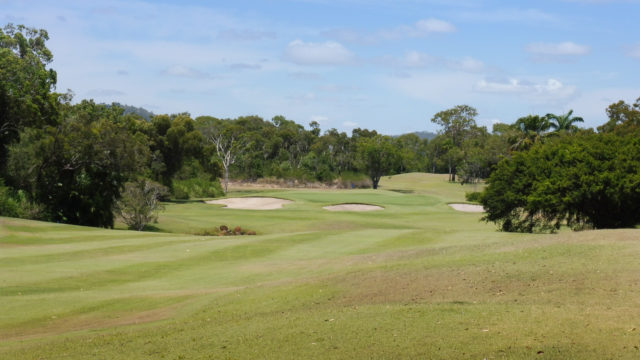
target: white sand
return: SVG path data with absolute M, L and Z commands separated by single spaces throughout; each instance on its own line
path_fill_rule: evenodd
M 331 211 L 354 211 L 358 212 L 369 211 L 374 211 L 383 210 L 384 208 L 379 206 L 362 204 L 338 204 L 340 205 L 326 206 L 322 208 Z
M 214 200 L 206 201 L 207 204 L 217 204 L 226 205 L 225 208 L 234 209 L 259 210 L 273 210 L 282 208 L 284 204 L 292 203 L 292 201 L 277 198 L 259 197 L 244 197 L 240 198 L 230 198 L 218 200 Z
M 480 213 L 484 212 L 484 208 L 480 205 L 466 204 L 453 203 L 451 204 L 447 204 L 455 210 L 465 212 Z

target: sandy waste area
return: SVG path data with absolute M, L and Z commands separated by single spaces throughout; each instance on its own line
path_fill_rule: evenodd
M 292 201 L 278 198 L 258 197 L 244 197 L 240 198 L 231 198 L 206 201 L 207 204 L 217 204 L 226 205 L 225 208 L 234 209 L 259 210 L 273 210 L 282 208 L 284 204 L 292 203 Z
M 481 213 L 484 212 L 484 208 L 480 205 L 466 204 L 453 203 L 448 205 L 455 210 L 465 212 Z
M 354 211 L 358 212 L 367 211 L 376 211 L 385 209 L 379 206 L 374 205 L 358 204 L 338 204 L 340 205 L 325 206 L 324 209 L 331 211 Z

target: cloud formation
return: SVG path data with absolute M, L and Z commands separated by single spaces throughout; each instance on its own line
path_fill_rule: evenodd
M 195 79 L 202 78 L 208 78 L 211 76 L 208 74 L 200 71 L 193 68 L 182 65 L 173 65 L 162 71 L 162 74 L 171 76 L 189 78 Z
M 285 59 L 299 65 L 345 65 L 355 62 L 355 55 L 350 51 L 338 42 L 330 41 L 321 43 L 307 42 L 300 40 L 295 40 L 289 43 L 285 51 Z
M 542 42 L 529 44 L 526 48 L 526 51 L 530 53 L 535 55 L 552 56 L 579 56 L 586 55 L 590 53 L 590 47 L 588 46 L 577 44 L 573 42 L 567 41 L 568 42 L 552 43 L 544 43 Z
M 269 39 L 274 39 L 277 37 L 275 32 L 269 31 L 256 30 L 248 29 L 232 29 L 228 30 L 222 31 L 218 34 L 218 38 L 225 40 L 240 41 L 255 41 Z
M 111 89 L 102 89 L 98 88 L 100 89 L 92 89 L 86 92 L 87 97 L 88 96 L 95 97 L 107 97 L 122 96 L 127 94 L 119 90 Z
M 555 101 L 569 98 L 576 94 L 577 90 L 576 86 L 566 85 L 556 79 L 551 78 L 539 83 L 513 78 L 501 79 L 490 80 L 484 79 L 477 82 L 473 87 L 474 91 L 487 93 L 524 95 L 534 100 L 547 101 Z
M 464 12 L 459 15 L 464 20 L 499 23 L 530 23 L 553 22 L 557 21 L 557 17 L 554 15 L 534 8 L 524 9 L 515 9 L 499 9 Z
M 435 18 L 422 19 L 411 25 L 404 25 L 393 28 L 383 29 L 376 32 L 366 33 L 362 33 L 351 29 L 341 28 L 328 30 L 322 33 L 323 36 L 345 42 L 351 43 L 372 44 L 380 42 L 405 38 L 419 38 L 428 36 L 433 34 L 444 33 L 451 33 L 457 31 L 456 26 L 447 21 Z
M 438 19 L 432 18 L 428 18 L 417 22 L 414 27 L 415 35 L 420 36 L 427 35 L 433 33 L 448 33 L 456 31 L 456 27 L 452 24 L 446 21 Z
M 481 61 L 471 57 L 466 57 L 459 59 L 452 59 L 444 58 L 416 51 L 409 51 L 397 62 L 403 67 L 416 69 L 420 68 L 437 67 L 445 68 L 458 71 L 471 72 L 479 72 L 485 70 L 485 64 Z
M 633 58 L 640 60 L 640 44 L 636 44 L 636 45 L 631 46 L 628 48 L 627 55 Z

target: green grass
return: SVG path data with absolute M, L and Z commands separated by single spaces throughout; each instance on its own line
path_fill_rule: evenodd
M 275 196 L 295 201 L 276 211 L 232 210 L 196 201 L 168 203 L 153 233 L 98 229 L 4 218 L 0 218 L 0 359 L 245 359 L 264 358 L 307 359 L 402 358 L 482 359 L 517 358 L 564 359 L 640 358 L 640 230 L 634 229 L 536 235 L 500 233 L 493 225 L 478 221 L 482 215 L 456 212 L 445 204 L 464 200 L 464 193 L 474 187 L 446 183 L 446 177 L 423 174 L 407 174 L 382 179 L 380 190 L 315 191 L 311 190 L 276 190 L 233 192 L 230 196 Z M 258 231 L 258 236 L 209 237 L 190 234 L 224 224 Z M 322 206 L 346 202 L 383 205 L 384 211 L 360 213 L 324 211 Z

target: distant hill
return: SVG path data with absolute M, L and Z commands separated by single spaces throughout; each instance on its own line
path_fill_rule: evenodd
M 426 139 L 431 140 L 437 136 L 437 135 L 438 134 L 427 131 L 418 131 L 420 132 L 416 132 L 412 133 L 415 134 L 422 139 Z
M 422 139 L 426 139 L 431 140 L 437 136 L 437 135 L 438 134 L 427 131 L 415 131 L 417 132 L 407 133 L 410 134 L 414 134 L 418 136 L 418 137 Z M 401 136 L 407 134 L 403 134 L 401 135 L 397 135 L 393 137 L 396 137 Z
M 153 116 L 155 116 L 156 115 L 152 112 L 147 110 L 141 107 L 137 107 L 118 103 L 114 103 L 111 105 L 118 106 L 124 109 L 124 114 L 129 114 L 131 113 L 139 115 L 148 121 L 150 121 Z

